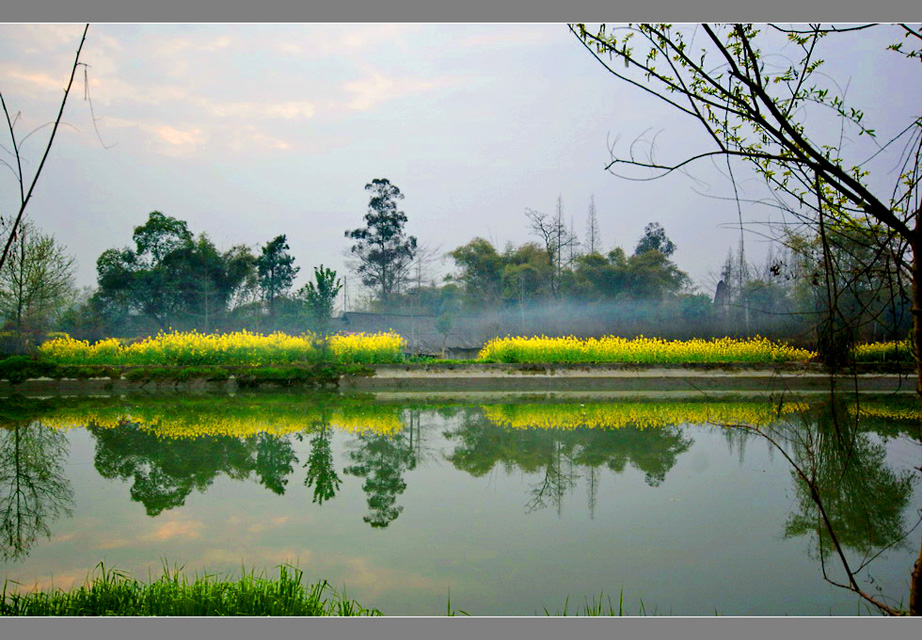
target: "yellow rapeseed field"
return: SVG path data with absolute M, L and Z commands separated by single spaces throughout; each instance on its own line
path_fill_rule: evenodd
M 88 412 L 77 410 L 72 412 L 64 410 L 42 417 L 41 422 L 47 426 L 58 429 L 70 429 L 88 426 L 111 428 L 135 424 L 142 430 L 167 439 L 184 439 L 213 436 L 247 437 L 263 433 L 279 436 L 299 432 L 320 425 L 328 425 L 335 429 L 356 433 L 374 432 L 389 436 L 402 430 L 401 414 L 398 409 L 384 410 L 377 408 L 343 408 L 325 412 L 300 410 L 292 412 L 265 411 L 266 407 L 256 407 L 250 411 L 238 409 L 235 413 L 202 411 L 196 412 L 169 413 L 150 408 L 142 408 L 126 411 L 116 408 Z
M 478 360 L 485 362 L 530 363 L 709 363 L 806 361 L 817 356 L 814 352 L 774 342 L 762 337 L 742 340 L 733 338 L 678 340 L 642 337 L 629 339 L 613 336 L 598 338 L 556 337 L 506 337 L 490 340 L 478 354 Z
M 252 365 L 304 363 L 315 362 L 320 359 L 319 338 L 311 334 L 292 336 L 278 332 L 266 335 L 244 331 L 222 334 L 203 334 L 195 331 L 160 333 L 129 345 L 112 337 L 92 343 L 67 337 L 50 340 L 39 346 L 40 354 L 49 360 L 63 364 L 133 365 Z M 399 361 L 402 357 L 403 339 L 395 333 L 336 335 L 329 339 L 330 354 L 338 363 L 378 363 Z
M 913 358 L 910 340 L 899 341 L 879 342 L 856 345 L 854 354 L 856 362 L 913 362 Z
M 660 428 L 672 425 L 691 424 L 744 424 L 750 426 L 765 426 L 777 420 L 779 416 L 805 411 L 809 407 L 804 403 L 785 403 L 778 407 L 768 403 L 657 402 L 651 403 L 559 404 L 485 406 L 483 410 L 488 420 L 497 426 L 521 429 L 565 429 L 590 428 L 613 429 L 628 427 L 641 428 Z

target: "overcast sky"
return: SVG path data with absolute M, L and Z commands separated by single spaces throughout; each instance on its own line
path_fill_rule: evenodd
M 659 221 L 678 248 L 673 258 L 709 295 L 713 293 L 709 272 L 716 272 L 738 237 L 736 204 L 702 195 L 731 196 L 731 184 L 707 165 L 694 168 L 695 180 L 681 174 L 652 182 L 629 182 L 607 174 L 608 142 L 620 138 L 620 149 L 648 130 L 659 133 L 658 156 L 665 159 L 702 148 L 706 141 L 693 123 L 646 94 L 609 76 L 564 25 L 93 25 L 83 51 L 99 136 L 94 129 L 82 73 L 78 75 L 59 136 L 29 208 L 28 218 L 63 242 L 77 258 L 79 285 L 95 285 L 95 260 L 104 249 L 130 245 L 132 232 L 154 209 L 188 222 L 192 233 L 207 232 L 221 249 L 244 242 L 255 248 L 284 232 L 300 270 L 298 285 L 321 263 L 344 273 L 345 230 L 362 226 L 369 199 L 363 186 L 375 178 L 388 178 L 402 190 L 408 230 L 424 245 L 445 253 L 480 235 L 499 247 L 530 241 L 524 209 L 553 213 L 558 195 L 582 238 L 590 197 L 594 195 L 604 249 L 620 246 L 630 253 L 648 222 Z M 917 65 L 885 50 L 894 33 L 881 29 L 842 37 L 825 53 L 827 70 L 884 140 L 912 121 L 922 101 Z M 22 113 L 17 129 L 22 134 L 55 117 L 83 25 L 0 25 L 0 88 L 11 111 Z M 2 166 L 2 214 L 19 208 L 14 176 Z M 48 127 L 25 142 L 26 174 L 35 170 Z M 754 234 L 745 239 L 753 260 L 765 255 L 766 240 Z M 745 220 L 767 220 L 770 209 L 744 204 Z M 757 182 L 741 173 L 744 197 L 761 195 Z M 449 259 L 434 265 L 440 275 L 453 270 Z

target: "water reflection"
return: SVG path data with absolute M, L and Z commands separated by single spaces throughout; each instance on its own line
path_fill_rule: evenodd
M 362 520 L 375 528 L 384 528 L 397 518 L 404 508 L 396 504 L 398 496 L 403 493 L 407 486 L 403 476 L 404 472 L 415 468 L 417 460 L 410 440 L 403 432 L 393 435 L 384 435 L 372 432 L 368 432 L 359 435 L 355 441 L 351 443 L 348 455 L 353 464 L 344 468 L 344 473 L 365 479 L 362 488 L 366 495 L 369 512 Z
M 500 464 L 507 472 L 517 469 L 540 478 L 530 486 L 530 497 L 524 509 L 531 511 L 553 506 L 560 514 L 564 495 L 575 488 L 577 479 L 583 475 L 587 476 L 590 510 L 595 506 L 597 486 L 597 470 L 604 467 L 620 475 L 630 465 L 645 474 L 645 482 L 652 487 L 660 486 L 681 455 L 690 448 L 694 441 L 680 426 L 648 428 L 622 423 L 616 428 L 570 426 L 567 430 L 533 427 L 523 422 L 520 428 L 497 427 L 489 412 L 471 410 L 465 412 L 459 427 L 446 431 L 444 435 L 455 446 L 445 457 L 457 468 L 477 477 L 484 476 Z M 520 407 L 519 414 L 542 412 L 547 408 L 538 405 L 534 407 Z
M 71 514 L 73 506 L 73 490 L 63 468 L 68 456 L 68 443 L 65 434 L 37 422 L 30 423 L 6 423 L 0 430 L 0 533 L 0 554 L 5 559 L 18 559 L 26 556 L 39 537 L 50 537 L 52 523 L 62 516 Z
M 244 438 L 228 436 L 203 436 L 195 438 L 162 438 L 155 432 L 136 423 L 125 422 L 117 428 L 101 427 L 91 424 L 86 427 L 96 441 L 95 467 L 102 477 L 132 482 L 131 499 L 144 505 L 148 515 L 153 516 L 182 505 L 193 491 L 204 492 L 220 473 L 237 480 L 245 480 L 253 474 L 264 487 L 278 494 L 283 494 L 290 475 L 297 461 L 289 436 L 274 436 L 264 433 Z
M 313 498 L 312 502 L 322 505 L 324 501 L 332 499 L 339 489 L 341 481 L 335 470 L 331 446 L 332 430 L 328 423 L 319 426 L 315 432 L 310 442 L 311 452 L 305 465 L 307 472 L 305 480 L 305 486 L 314 486 Z M 297 434 L 298 438 L 303 440 L 304 434 Z
M 898 474 L 887 465 L 885 448 L 880 441 L 872 441 L 870 433 L 859 428 L 860 421 L 852 406 L 837 399 L 819 406 L 797 420 L 779 422 L 770 429 L 771 434 L 784 443 L 788 454 L 806 479 L 800 477 L 798 470 L 792 470 L 798 506 L 784 525 L 785 537 L 810 535 L 815 538 L 815 551 L 822 558 L 826 558 L 833 550 L 836 542 L 867 558 L 901 541 L 907 528 L 904 512 L 911 496 L 916 475 L 908 469 Z
M 813 483 L 806 485 L 796 471 L 792 474 L 795 502 L 777 532 L 787 538 L 811 537 L 814 557 L 826 563 L 837 544 L 860 556 L 855 568 L 901 540 L 913 523 L 904 516 L 912 499 L 913 473 L 891 469 L 881 438 L 918 437 L 918 409 L 892 402 L 856 404 L 853 400 L 813 403 L 638 401 L 566 403 L 549 401 L 482 404 L 447 403 L 418 406 L 334 397 L 254 396 L 238 398 L 180 398 L 166 406 L 160 399 L 93 399 L 37 403 L 19 417 L 0 413 L 0 500 L 4 558 L 24 557 L 40 537 L 49 535 L 54 521 L 71 512 L 74 495 L 63 469 L 68 452 L 66 429 L 85 426 L 92 439 L 95 468 L 102 477 L 129 482 L 131 500 L 143 505 L 148 515 L 157 516 L 184 504 L 191 493 L 208 491 L 218 477 L 257 482 L 271 493 L 323 505 L 341 495 L 344 485 L 361 483 L 366 505 L 351 517 L 360 528 L 387 529 L 412 503 L 405 495 L 413 471 L 446 460 L 445 468 L 479 478 L 498 471 L 522 473 L 528 483 L 518 501 L 524 514 L 553 509 L 563 519 L 565 503 L 583 480 L 590 516 L 600 500 L 599 481 L 604 474 L 640 473 L 648 487 L 661 487 L 682 459 L 707 433 L 687 425 L 705 425 L 722 432 L 743 463 L 746 444 L 768 434 Z M 305 490 L 287 491 L 289 484 L 302 472 Z M 813 491 L 821 497 L 822 512 Z

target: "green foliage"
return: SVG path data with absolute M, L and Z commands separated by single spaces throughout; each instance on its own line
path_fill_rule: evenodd
M 82 312 L 127 321 L 129 311 L 135 311 L 151 321 L 163 331 L 171 327 L 195 327 L 207 331 L 212 329 L 216 322 L 227 314 L 232 298 L 245 283 L 253 268 L 253 257 L 245 246 L 237 246 L 220 254 L 205 233 L 194 239 L 185 222 L 153 211 L 145 224 L 135 228 L 133 236 L 136 248 L 108 249 L 97 259 L 98 292 L 90 301 L 92 310 Z
M 323 336 L 329 334 L 335 300 L 342 287 L 342 283 L 334 270 L 325 267 L 321 264 L 319 268 L 314 266 L 314 282 L 309 282 L 299 291 L 300 297 L 304 300 L 312 330 Z
M 675 252 L 676 248 L 675 244 L 667 237 L 661 224 L 657 222 L 646 224 L 644 232 L 635 249 L 634 254 L 638 256 L 648 251 L 656 250 L 664 256 L 668 258 Z
M 307 471 L 304 483 L 307 487 L 314 486 L 313 502 L 323 505 L 324 501 L 333 498 L 340 487 L 341 481 L 336 472 L 331 447 L 332 431 L 327 425 L 317 430 L 311 441 L 311 452 L 305 464 Z
M 7 346 L 14 347 L 13 352 L 21 353 L 29 347 L 30 339 L 41 333 L 49 330 L 76 294 L 74 281 L 76 266 L 75 259 L 67 254 L 65 248 L 51 235 L 42 233 L 34 224 L 26 222 L 22 227 L 18 237 L 0 271 L 0 327 L 6 322 L 16 335 L 17 340 Z
M 191 580 L 179 568 L 171 570 L 165 565 L 163 576 L 150 583 L 143 583 L 118 570 L 108 569 L 100 562 L 94 576 L 82 587 L 68 591 L 18 593 L 8 590 L 9 583 L 5 583 L 0 604 L 0 615 L 13 616 L 376 616 L 381 614 L 378 610 L 366 608 L 336 593 L 326 581 L 305 586 L 302 571 L 290 565 L 279 565 L 279 578 L 271 579 L 252 571 L 234 579 L 214 574 L 194 575 Z
M 504 260 L 490 242 L 480 237 L 476 237 L 466 245 L 459 247 L 448 254 L 455 262 L 460 271 L 453 279 L 464 287 L 466 305 L 472 307 L 493 307 L 499 303 L 503 290 L 502 282 L 504 265 Z
M 286 235 L 282 234 L 267 243 L 263 248 L 260 255 L 255 259 L 259 285 L 265 298 L 269 303 L 271 312 L 274 316 L 276 300 L 289 290 L 300 267 L 294 266 L 294 258 L 289 253 Z

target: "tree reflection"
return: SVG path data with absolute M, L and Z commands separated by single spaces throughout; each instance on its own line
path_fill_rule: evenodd
M 318 428 L 310 442 L 311 452 L 305 465 L 307 472 L 305 480 L 305 486 L 314 486 L 313 502 L 320 504 L 334 497 L 339 488 L 341 481 L 334 468 L 331 446 L 332 431 L 327 423 Z
M 365 478 L 362 488 L 366 494 L 369 514 L 363 517 L 363 521 L 375 528 L 385 528 L 400 515 L 404 507 L 396 505 L 397 498 L 407 488 L 402 474 L 407 470 L 415 468 L 417 460 L 413 443 L 406 433 L 402 432 L 394 435 L 385 435 L 369 431 L 358 436 L 348 456 L 354 464 L 345 468 L 343 473 Z
M 605 466 L 616 473 L 623 473 L 629 464 L 645 474 L 645 482 L 652 487 L 660 486 L 680 455 L 688 450 L 693 442 L 680 427 L 637 428 L 629 425 L 615 429 L 581 428 L 569 430 L 505 428 L 494 425 L 480 410 L 470 410 L 465 413 L 460 426 L 445 433 L 446 438 L 455 442 L 454 450 L 445 457 L 457 468 L 477 477 L 484 476 L 499 464 L 507 471 L 517 469 L 530 474 L 541 474 L 541 479 L 531 489 L 531 498 L 526 505 L 527 512 L 553 505 L 560 513 L 563 496 L 574 488 L 582 470 L 589 474 L 589 510 L 595 507 L 597 484 L 596 470 Z
M 2 535 L 0 542 L 0 554 L 6 559 L 17 559 L 27 555 L 39 537 L 51 537 L 50 524 L 63 515 L 71 515 L 73 505 L 73 491 L 64 471 L 64 462 L 68 455 L 68 443 L 65 435 L 38 422 L 13 424 L 0 429 L 0 531 Z
M 176 439 L 163 438 L 135 423 L 126 422 L 117 428 L 87 427 L 96 440 L 95 467 L 104 478 L 132 481 L 131 499 L 144 505 L 148 515 L 155 516 L 164 511 L 183 505 L 187 496 L 193 492 L 206 490 L 221 473 L 232 479 L 243 480 L 254 474 L 262 485 L 277 494 L 284 494 L 289 475 L 298 461 L 289 438 L 263 433 L 245 438 L 226 436 L 205 436 Z
M 916 476 L 911 470 L 896 473 L 887 463 L 885 448 L 868 427 L 872 421 L 862 424 L 854 397 L 847 403 L 840 397 L 834 397 L 826 403 L 813 405 L 812 410 L 795 421 L 780 421 L 762 430 L 735 425 L 746 432 L 769 440 L 790 464 L 797 500 L 796 511 L 789 515 L 784 527 L 784 537 L 812 536 L 813 552 L 821 562 L 824 578 L 831 583 L 851 590 L 884 612 L 893 614 L 899 611 L 878 596 L 869 595 L 859 584 L 857 575 L 885 550 L 902 544 L 909 530 L 904 513 L 911 497 Z M 846 582 L 831 578 L 826 561 L 836 556 L 844 573 Z
M 816 490 L 838 543 L 866 557 L 899 542 L 905 534 L 906 524 L 903 512 L 910 499 L 914 474 L 908 470 L 898 475 L 886 465 L 886 449 L 878 442 L 873 442 L 869 434 L 858 430 L 858 421 L 848 413 L 843 403 L 835 402 L 826 405 L 809 424 L 792 425 L 798 431 L 787 439 L 794 444 L 791 450 L 792 456 L 799 467 L 807 472 L 811 483 L 795 482 L 799 510 L 790 516 L 785 526 L 785 537 L 815 535 L 818 553 L 825 558 L 834 547 L 829 528 L 823 526 L 823 518 L 813 494 Z M 797 481 L 797 471 L 791 471 Z

